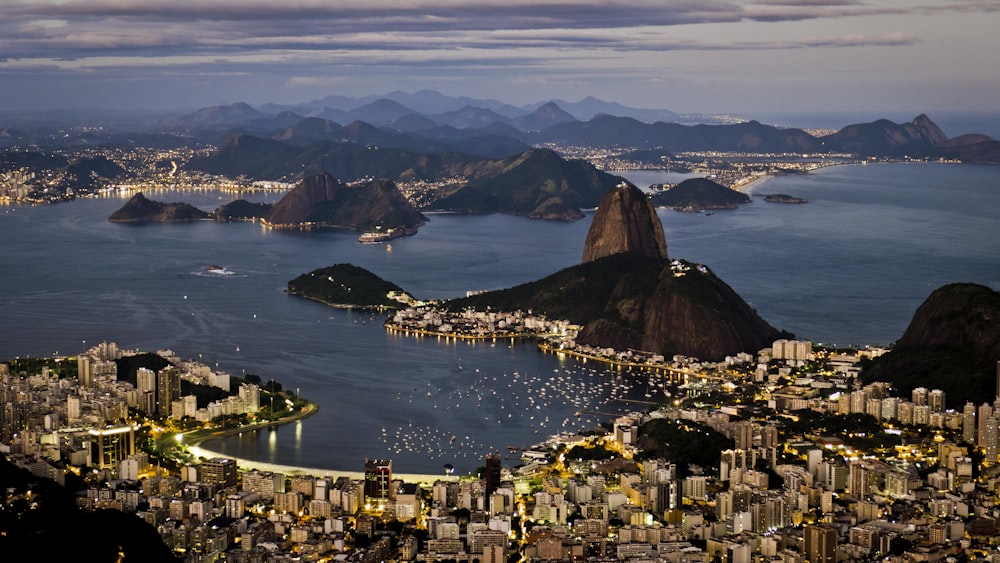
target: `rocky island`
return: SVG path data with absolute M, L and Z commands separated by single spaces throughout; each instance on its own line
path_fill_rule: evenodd
M 212 215 L 186 203 L 166 203 L 149 200 L 140 192 L 135 195 L 123 206 L 117 210 L 107 219 L 111 222 L 122 223 L 173 222 L 189 222 L 212 218 Z
M 734 209 L 742 204 L 751 203 L 751 198 L 745 194 L 729 188 L 706 178 L 690 178 L 668 189 L 654 193 L 651 200 L 654 207 L 667 207 L 680 211 L 699 211 L 709 209 Z
M 808 200 L 785 194 L 768 194 L 763 197 L 765 202 L 773 203 L 796 204 L 801 204 L 808 203 Z
M 714 360 L 742 352 L 755 352 L 783 335 L 756 314 L 737 293 L 703 265 L 668 258 L 667 247 L 661 224 L 650 202 L 637 187 L 622 182 L 603 198 L 587 236 L 582 264 L 568 268 L 535 282 L 448 302 L 447 307 L 454 309 L 531 310 L 551 318 L 565 319 L 582 327 L 575 342 L 593 347 L 643 351 L 666 356 L 682 355 Z
M 288 282 L 287 293 L 318 301 L 334 307 L 370 309 L 383 308 L 400 308 L 413 304 L 413 299 L 400 287 L 379 277 L 366 269 L 347 263 L 322 268 L 303 274 Z

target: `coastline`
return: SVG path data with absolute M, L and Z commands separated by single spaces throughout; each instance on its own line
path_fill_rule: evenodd
M 286 475 L 301 475 L 345 477 L 355 480 L 364 478 L 364 472 L 345 470 L 296 466 L 258 461 L 230 456 L 201 446 L 206 442 L 244 433 L 299 422 L 317 412 L 320 407 L 311 401 L 307 406 L 297 412 L 273 421 L 264 421 L 236 428 L 201 430 L 184 433 L 182 441 L 197 458 L 223 457 L 235 460 L 239 468 L 282 473 Z M 393 473 L 393 477 L 407 482 L 430 483 L 439 480 L 458 480 L 459 476 L 406 473 Z

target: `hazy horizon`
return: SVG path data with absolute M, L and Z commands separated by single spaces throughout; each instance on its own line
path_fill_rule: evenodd
M 517 106 L 557 98 L 573 101 L 588 95 L 634 107 L 666 109 L 679 113 L 729 113 L 750 116 L 777 112 L 888 113 L 904 115 L 935 112 L 1000 113 L 1000 62 L 993 54 L 1000 51 L 1000 0 L 955 0 L 926 4 L 903 0 L 786 0 L 685 2 L 642 0 L 625 4 L 593 0 L 485 0 L 342 1 L 292 0 L 277 5 L 257 0 L 163 1 L 141 6 L 109 0 L 0 0 L 6 17 L 0 23 L 0 107 L 7 111 L 40 111 L 70 108 L 175 109 L 204 107 L 234 102 L 294 104 L 333 95 L 358 97 L 381 92 L 433 89 L 449 95 L 499 99 Z

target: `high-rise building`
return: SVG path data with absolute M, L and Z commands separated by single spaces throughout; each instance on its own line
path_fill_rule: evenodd
M 911 395 L 911 400 L 915 406 L 922 406 L 927 405 L 928 395 L 928 390 L 923 387 L 919 387 L 912 390 Z
M 996 398 L 1000 400 L 1000 360 L 997 361 L 996 384 Z
M 393 499 L 391 468 L 392 463 L 391 460 L 365 459 L 365 466 L 364 494 L 366 502 L 375 505 L 388 501 Z
M 983 426 L 983 435 L 981 438 L 981 446 L 984 451 L 986 461 L 991 464 L 996 463 L 998 452 L 998 424 L 998 419 L 995 415 L 987 417 Z
M 977 447 L 984 448 L 986 447 L 985 434 L 985 427 L 987 419 L 993 416 L 993 407 L 986 403 L 984 403 L 977 409 L 977 432 L 976 443 Z
M 835 563 L 837 551 L 837 532 L 834 528 L 818 525 L 807 525 L 804 529 L 804 544 L 806 555 L 806 561 L 809 563 Z
M 170 367 L 160 370 L 157 374 L 157 403 L 156 410 L 159 415 L 164 416 L 170 416 L 172 403 L 181 398 L 181 375 L 180 370 L 174 367 Z
M 226 487 L 236 486 L 237 482 L 237 464 L 236 460 L 227 458 L 217 457 L 205 461 L 201 463 L 199 473 L 201 482 L 217 484 Z
M 135 453 L 134 426 L 128 425 L 95 430 L 89 430 L 91 449 L 91 465 L 100 469 L 118 469 L 119 463 Z
M 754 426 L 752 422 L 748 421 L 741 421 L 734 424 L 734 435 L 735 449 L 748 450 L 753 449 L 753 434 Z
M 977 430 L 976 421 L 976 406 L 971 402 L 967 402 L 963 409 L 963 440 L 970 444 L 974 444 L 976 441 L 976 434 Z
M 932 412 L 942 412 L 945 410 L 946 402 L 946 396 L 945 392 L 939 389 L 933 389 L 928 395 L 928 404 L 930 407 Z
M 149 369 L 140 367 L 137 371 L 136 378 L 136 387 L 138 408 L 147 414 L 151 414 L 155 413 L 156 407 L 156 373 Z
M 499 488 L 501 476 L 501 455 L 494 453 L 488 453 L 485 459 L 485 473 L 484 477 L 485 485 L 485 494 L 487 499 L 491 498 L 494 492 Z
M 81 387 L 91 387 L 93 384 L 93 379 L 94 375 L 92 358 L 85 354 L 81 354 L 78 358 L 78 373 L 77 377 L 78 383 Z

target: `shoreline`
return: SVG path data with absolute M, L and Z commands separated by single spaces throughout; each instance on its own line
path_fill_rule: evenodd
M 222 457 L 235 460 L 239 468 L 244 470 L 251 469 L 281 473 L 288 475 L 309 475 L 319 477 L 331 476 L 336 477 L 344 476 L 354 480 L 364 479 L 364 472 L 338 469 L 308 467 L 266 462 L 230 456 L 202 446 L 203 443 L 245 433 L 287 425 L 302 421 L 319 411 L 319 405 L 311 402 L 300 411 L 273 421 L 264 421 L 236 428 L 204 430 L 198 430 L 182 434 L 182 441 L 193 455 L 199 458 Z M 439 480 L 458 480 L 460 476 L 410 473 L 394 473 L 393 476 L 406 482 L 429 483 Z

